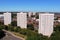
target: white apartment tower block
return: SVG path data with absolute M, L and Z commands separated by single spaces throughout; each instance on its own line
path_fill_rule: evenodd
M 28 15 L 30 18 L 32 14 L 32 12 L 29 12 Z
M 4 25 L 7 25 L 11 23 L 11 13 L 6 12 L 8 13 L 4 13 Z
M 27 13 L 26 13 L 20 12 L 22 13 L 17 13 L 17 26 L 20 26 L 22 28 L 27 28 Z
M 50 36 L 53 31 L 53 27 L 54 19 L 54 14 L 39 14 L 39 26 L 38 33 L 40 33 L 47 36 Z
M 37 12 L 33 12 L 33 15 L 37 14 L 35 13 Z

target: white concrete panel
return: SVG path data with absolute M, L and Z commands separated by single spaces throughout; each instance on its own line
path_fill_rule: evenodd
M 35 13 L 37 12 L 33 12 L 33 15 L 37 14 Z
M 7 25 L 11 23 L 11 13 L 6 12 L 8 13 L 4 13 L 4 25 Z
M 54 18 L 54 14 L 39 14 L 39 26 L 38 33 L 40 33 L 47 36 L 50 36 L 53 31 L 53 26 Z
M 29 12 L 28 15 L 30 18 L 32 14 L 32 12 Z
M 27 28 L 27 13 L 24 13 L 20 12 L 22 13 L 17 13 L 17 26 L 20 26 L 22 28 Z

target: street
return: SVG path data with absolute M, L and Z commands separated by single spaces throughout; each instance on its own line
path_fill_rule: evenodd
M 22 39 L 15 37 L 9 33 L 6 32 L 5 34 L 7 34 L 2 38 L 0 40 L 22 40 Z

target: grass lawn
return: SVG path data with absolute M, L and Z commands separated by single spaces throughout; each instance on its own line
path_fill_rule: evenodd
M 25 39 L 27 38 L 27 36 L 20 34 L 16 32 L 11 32 L 15 35 L 21 37 Z

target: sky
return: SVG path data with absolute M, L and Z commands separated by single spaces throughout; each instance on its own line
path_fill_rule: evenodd
M 37 12 L 60 12 L 60 0 L 0 0 L 0 12 L 5 11 L 3 12 L 8 11 L 17 11 L 15 12 L 20 11 L 25 11 L 30 12 L 28 11 Z

